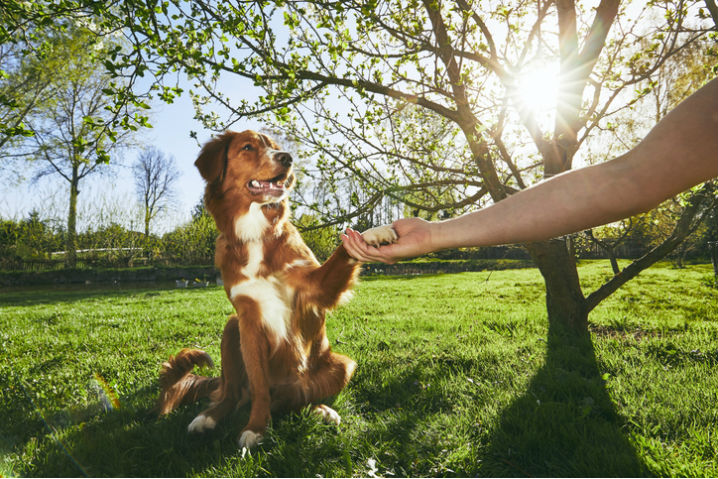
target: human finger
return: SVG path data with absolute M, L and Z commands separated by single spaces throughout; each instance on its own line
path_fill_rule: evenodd
M 366 243 L 361 234 L 350 228 L 346 228 L 346 234 L 342 235 L 342 240 L 349 254 L 356 259 L 363 262 L 380 262 L 389 263 L 393 262 L 391 258 L 388 257 L 377 248 Z
M 341 237 L 345 248 L 351 257 L 362 262 L 368 262 L 372 260 L 367 255 L 366 249 L 368 245 L 360 238 L 358 238 L 353 234 L 353 230 L 347 228 L 345 232 Z
M 393 257 L 387 253 L 386 248 L 393 245 L 385 245 L 378 247 L 370 245 L 365 241 L 361 233 L 355 230 L 349 229 L 349 233 L 357 246 L 361 251 L 362 256 L 368 262 L 373 262 L 394 263 L 395 261 Z

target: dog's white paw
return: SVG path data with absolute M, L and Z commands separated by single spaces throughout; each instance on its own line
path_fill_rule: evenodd
M 260 444 L 263 438 L 262 434 L 250 430 L 246 430 L 241 433 L 238 442 L 240 448 L 245 449 L 243 448 L 249 449 L 253 448 Z
M 322 418 L 325 423 L 329 423 L 334 424 L 338 426 L 341 422 L 341 417 L 335 410 L 325 405 L 321 404 L 316 406 L 312 411 L 317 414 Z
M 376 247 L 380 246 L 382 244 L 390 244 L 395 242 L 399 237 L 391 225 L 385 225 L 377 227 L 371 228 L 363 232 L 362 235 L 363 239 L 369 244 Z
M 200 414 L 188 425 L 188 433 L 201 433 L 212 430 L 216 427 L 216 422 L 213 418 Z

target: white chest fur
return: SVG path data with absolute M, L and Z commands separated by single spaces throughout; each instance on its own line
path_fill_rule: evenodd
M 252 242 L 260 240 L 265 231 L 270 225 L 262 210 L 262 205 L 253 201 L 246 213 L 236 218 L 234 225 L 236 236 L 241 240 L 247 242 Z
M 254 278 L 243 281 L 233 286 L 230 290 L 230 297 L 233 301 L 236 297 L 245 296 L 256 302 L 259 308 L 262 322 L 265 328 L 275 336 L 275 345 L 287 339 L 291 311 L 288 304 L 290 300 L 290 291 L 274 277 L 267 278 Z
M 234 299 L 240 296 L 245 296 L 256 302 L 259 308 L 263 325 L 275 338 L 275 344 L 286 340 L 288 336 L 288 330 L 291 319 L 291 311 L 290 306 L 293 292 L 291 288 L 274 276 L 262 277 L 258 275 L 264 256 L 263 241 L 246 242 L 248 258 L 246 266 L 242 268 L 241 273 L 248 278 L 230 287 L 230 299 Z

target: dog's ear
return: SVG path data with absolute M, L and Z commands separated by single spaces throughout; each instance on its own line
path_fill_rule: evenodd
M 194 163 L 203 178 L 209 183 L 213 182 L 224 175 L 227 165 L 227 155 L 232 136 L 232 132 L 226 132 L 209 141 L 204 145 L 197 159 Z

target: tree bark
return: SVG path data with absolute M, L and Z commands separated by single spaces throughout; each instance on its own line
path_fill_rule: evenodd
M 614 251 L 612 250 L 606 250 L 614 275 L 618 275 L 621 271 L 617 261 L 617 258 Z
M 569 252 L 564 240 L 555 239 L 547 241 L 527 244 L 526 247 L 534 261 L 537 265 L 544 279 L 546 288 L 546 301 L 549 324 L 558 326 L 562 329 L 581 335 L 588 334 L 588 312 L 583 294 L 580 286 L 575 259 Z
M 70 195 L 67 227 L 65 263 L 65 268 L 76 268 L 76 234 L 77 200 L 79 192 L 78 188 L 79 182 L 78 169 L 74 165 L 70 185 Z
M 716 31 L 717 29 L 718 31 L 718 7 L 716 4 L 715 0 L 705 0 L 705 2 L 706 6 L 709 11 L 714 23 Z

